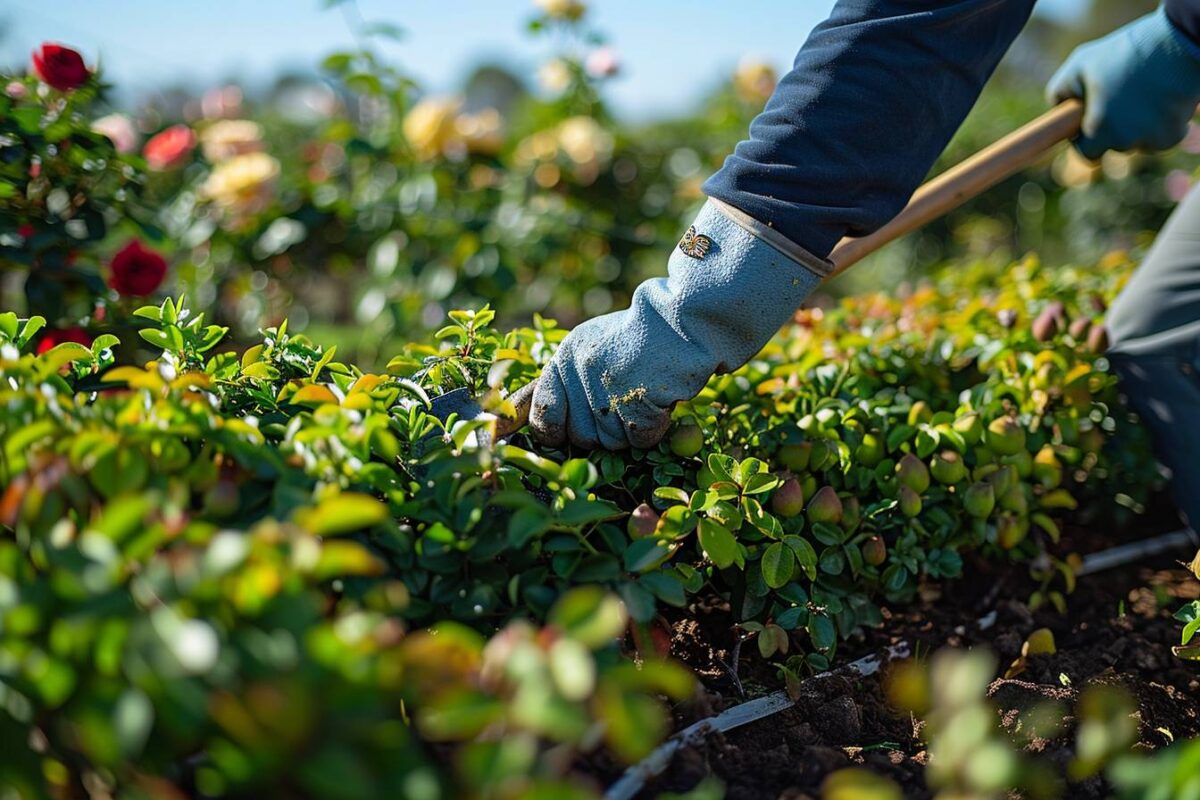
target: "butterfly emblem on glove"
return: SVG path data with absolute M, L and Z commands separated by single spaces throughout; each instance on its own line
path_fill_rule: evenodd
M 697 233 L 695 226 L 693 224 L 684 235 L 678 246 L 681 251 L 688 256 L 699 260 L 704 258 L 708 253 L 713 243 L 712 239 L 705 235 Z

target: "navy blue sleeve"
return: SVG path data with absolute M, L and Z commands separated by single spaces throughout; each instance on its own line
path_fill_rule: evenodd
M 817 255 L 824 258 L 842 236 L 867 234 L 886 223 L 902 208 L 964 119 L 996 66 L 1029 17 L 1035 0 L 839 0 L 830 17 L 813 31 L 762 112 L 752 122 L 749 135 L 703 187 L 706 194 L 733 205 Z
M 1163 7 L 1168 18 L 1175 26 L 1195 43 L 1200 46 L 1200 0 L 1164 0 Z

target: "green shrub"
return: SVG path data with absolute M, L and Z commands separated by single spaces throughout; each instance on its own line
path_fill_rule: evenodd
M 602 727 L 617 756 L 635 759 L 664 732 L 664 716 L 644 690 L 684 693 L 688 681 L 669 666 L 635 668 L 617 657 L 625 612 L 643 634 L 664 605 L 684 606 L 693 595 L 719 595 L 786 674 L 828 666 L 839 637 L 880 621 L 877 602 L 904 602 L 926 581 L 956 577 L 966 555 L 1053 564 L 1038 601 L 1065 602 L 1052 573 L 1068 581 L 1071 568 L 1055 549 L 1062 515 L 1079 504 L 1104 513 L 1117 485 L 1126 506 L 1135 506 L 1157 476 L 1140 431 L 1121 411 L 1104 361 L 1061 324 L 1050 338 L 1030 330 L 1044 306 L 1072 318 L 1087 313 L 1119 285 L 1116 256 L 1101 270 L 1045 269 L 1030 260 L 1012 267 L 1002 290 L 987 289 L 989 274 L 966 267 L 900 300 L 868 295 L 824 311 L 807 311 L 756 359 L 675 410 L 681 426 L 698 425 L 704 444 L 696 455 L 676 455 L 669 441 L 648 452 L 539 454 L 519 437 L 490 449 L 469 444 L 486 420 L 437 420 L 425 412 L 428 396 L 466 385 L 494 409 L 505 403 L 496 390 L 530 381 L 562 335 L 550 321 L 502 335 L 491 328 L 492 311 L 456 312 L 433 346 L 414 346 L 391 362 L 389 374 L 364 373 L 281 325 L 244 352 L 220 351 L 223 332 L 173 299 L 134 312 L 161 357 L 143 367 L 113 364 L 112 337 L 30 353 L 38 322 L 0 314 L 0 426 L 4 439 L 0 606 L 0 683 L 9 733 L 38 743 L 33 758 L 53 783 L 96 775 L 123 786 L 154 775 L 234 794 L 271 783 L 298 757 L 307 767 L 290 780 L 316 793 L 362 785 L 393 791 L 411 779 L 453 789 L 457 781 L 502 781 L 495 769 L 547 781 L 563 774 L 536 757 L 538 738 L 586 748 Z M 470 677 L 489 652 L 471 629 L 546 660 L 499 659 L 520 672 L 497 682 Z M 422 742 L 470 739 L 457 757 L 472 770 L 452 772 Z M 495 724 L 527 732 L 498 754 L 485 734 Z M 571 590 L 580 585 L 607 587 L 624 601 L 620 605 Z M 979 486 L 991 488 L 992 509 L 966 497 Z M 557 621 L 541 635 L 513 617 Z M 653 526 L 625 524 L 640 505 Z M 464 682 L 471 692 L 433 691 Z M 430 638 L 405 632 L 429 624 Z

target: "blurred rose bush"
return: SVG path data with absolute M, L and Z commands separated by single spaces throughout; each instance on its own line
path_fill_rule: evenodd
M 48 43 L 33 56 L 28 77 L 7 76 L 0 126 L 0 260 L 25 274 L 0 284 L 11 307 L 44 312 L 52 326 L 119 331 L 123 317 L 108 266 L 115 252 L 134 238 L 163 254 L 169 265 L 163 286 L 183 291 L 243 341 L 287 314 L 298 325 L 314 324 L 366 361 L 382 357 L 382 346 L 435 327 L 449 309 L 491 302 L 504 321 L 519 322 L 538 312 L 570 323 L 624 306 L 640 280 L 663 272 L 665 256 L 701 197 L 699 187 L 742 135 L 775 86 L 777 70 L 759 59 L 745 58 L 691 117 L 633 127 L 614 121 L 603 99 L 604 83 L 620 73 L 620 54 L 591 27 L 581 2 L 547 0 L 538 3 L 528 28 L 554 45 L 540 72 L 543 92 L 532 96 L 511 76 L 468 85 L 456 96 L 422 95 L 410 77 L 381 59 L 368 32 L 364 49 L 332 54 L 322 62 L 325 82 L 280 90 L 266 99 L 246 98 L 236 86 L 222 87 L 183 107 L 149 107 L 135 120 L 113 111 L 82 54 Z M 1005 253 L 1033 244 L 1046 251 L 1068 230 L 1076 249 L 1093 256 L 1157 221 L 1190 180 L 1181 165 L 1140 157 L 1090 167 L 1065 156 L 1052 169 L 1030 174 L 1023 184 L 1002 187 L 884 257 L 894 262 L 933 261 L 957 251 Z M 1037 111 L 1034 105 L 1013 102 L 963 130 L 946 158 L 957 158 Z

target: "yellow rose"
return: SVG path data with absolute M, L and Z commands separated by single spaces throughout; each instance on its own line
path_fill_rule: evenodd
M 237 214 L 249 213 L 261 209 L 270 198 L 274 181 L 281 170 L 278 161 L 265 153 L 255 152 L 235 156 L 217 164 L 201 187 L 200 194 L 225 210 Z
M 551 93 L 556 94 L 561 93 L 570 85 L 571 77 L 571 70 L 565 61 L 561 59 L 553 59 L 542 65 L 537 72 L 537 79 L 542 88 Z
M 547 16 L 558 19 L 577 20 L 586 12 L 586 5 L 578 0 L 535 0 L 535 5 Z
M 777 81 L 777 75 L 775 70 L 770 64 L 754 58 L 743 58 L 736 70 L 734 76 L 734 88 L 739 97 L 746 102 L 763 103 L 768 99 L 773 91 Z
M 468 152 L 483 155 L 494 155 L 500 151 L 504 143 L 503 120 L 498 110 L 490 107 L 475 113 L 459 115 L 455 122 L 455 133 L 464 142 Z
M 199 136 L 205 158 L 214 163 L 236 156 L 263 150 L 262 129 L 257 123 L 247 120 L 219 120 L 204 128 Z
M 447 146 L 457 138 L 456 127 L 456 120 L 461 104 L 460 99 L 447 97 L 430 97 L 421 100 L 407 113 L 402 125 L 403 132 L 418 158 L 425 160 L 436 158 L 444 152 Z
M 611 155 L 613 147 L 613 137 L 592 118 L 585 116 L 576 116 L 564 120 L 558 127 L 558 146 L 576 165 L 588 165 L 597 162 L 607 162 Z

